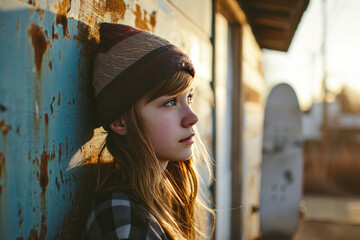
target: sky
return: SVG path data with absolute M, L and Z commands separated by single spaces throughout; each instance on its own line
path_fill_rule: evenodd
M 324 74 L 322 62 L 322 54 L 321 50 L 323 35 L 322 8 L 324 0 L 310 0 L 309 5 L 300 22 L 294 36 L 288 52 L 283 52 L 263 49 L 264 67 L 264 73 L 268 90 L 278 83 L 285 82 L 290 84 L 294 89 L 297 95 L 302 109 L 305 110 L 309 108 L 313 102 L 320 102 L 322 95 L 321 87 Z M 335 93 L 339 92 L 344 84 L 360 91 L 360 0 L 326 0 L 327 12 L 326 61 L 327 84 L 328 90 Z

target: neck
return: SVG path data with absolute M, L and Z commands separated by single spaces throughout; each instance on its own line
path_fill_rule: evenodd
M 166 169 L 169 161 L 167 160 L 159 160 L 161 169 L 161 173 L 165 173 L 164 172 Z

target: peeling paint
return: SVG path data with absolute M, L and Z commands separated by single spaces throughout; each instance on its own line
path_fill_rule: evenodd
M 68 28 L 68 22 L 67 15 L 70 10 L 71 6 L 71 0 L 63 0 L 57 4 L 55 8 L 56 16 L 56 23 L 57 27 L 60 23 L 63 27 L 63 38 L 70 38 Z
M 62 15 L 67 16 L 67 14 L 70 10 L 71 6 L 71 0 L 63 0 L 57 4 L 55 8 L 56 13 Z
M 156 24 L 156 11 L 154 11 L 150 16 L 150 24 L 152 27 L 153 32 Z
M 115 23 L 117 23 L 120 19 L 124 19 L 124 17 L 126 10 L 126 5 L 123 0 L 107 0 L 106 2 L 106 6 L 105 11 L 111 13 L 111 21 Z
M 134 12 L 136 18 L 135 21 L 135 27 L 143 30 L 152 31 L 153 33 L 156 23 L 156 11 L 150 14 L 149 18 L 146 10 L 144 10 L 144 16 L 142 16 L 142 12 L 140 7 L 141 6 L 137 4 L 136 7 L 136 11 L 133 11 L 133 14 Z M 151 26 L 151 30 L 150 28 L 149 26 Z
M 32 40 L 32 44 L 34 48 L 35 56 L 35 61 L 36 67 L 38 72 L 40 72 L 43 58 L 44 54 L 45 53 L 49 43 L 49 41 L 45 39 L 45 35 L 43 31 L 43 28 L 35 24 L 32 24 L 30 29 L 28 29 L 28 34 L 31 36 Z
M 68 30 L 68 20 L 66 16 L 64 15 L 57 15 L 56 18 L 56 25 L 58 26 L 60 23 L 63 27 L 63 38 L 70 38 Z
M 55 32 L 55 28 L 53 25 L 52 30 L 52 38 L 53 40 L 57 40 L 58 38 L 58 34 L 59 33 Z
M 40 8 L 38 8 L 34 11 L 38 12 L 40 20 L 41 22 L 44 18 L 44 10 Z

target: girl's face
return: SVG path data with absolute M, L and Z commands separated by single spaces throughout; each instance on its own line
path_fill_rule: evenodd
M 194 142 L 192 138 L 195 134 L 193 127 L 197 122 L 198 118 L 191 108 L 191 104 L 193 92 L 193 88 L 190 86 L 183 92 L 174 96 L 161 96 L 147 103 L 144 98 L 140 100 L 140 115 L 144 124 L 144 129 L 146 137 L 149 139 L 159 160 L 164 161 L 183 161 L 188 159 L 191 157 L 192 153 L 191 147 Z

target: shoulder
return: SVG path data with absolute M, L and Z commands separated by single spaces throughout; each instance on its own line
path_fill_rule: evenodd
M 161 226 L 151 213 L 141 204 L 129 195 L 123 192 L 116 191 L 102 196 L 96 199 L 92 207 L 85 227 L 84 236 L 85 239 L 134 239 L 138 240 L 143 239 L 166 239 L 166 236 Z

